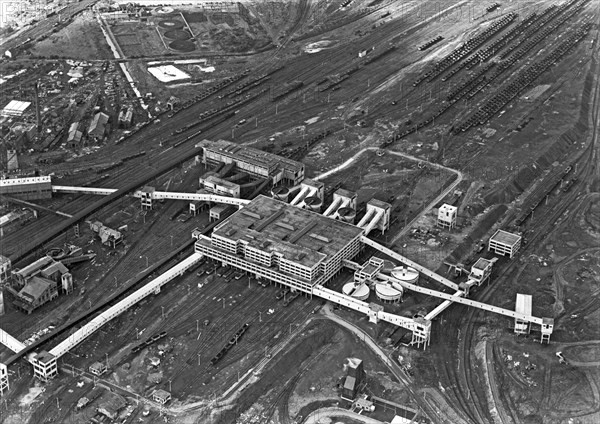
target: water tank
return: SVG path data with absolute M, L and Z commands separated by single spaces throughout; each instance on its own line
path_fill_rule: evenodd
M 319 197 L 313 196 L 304 199 L 305 205 L 306 205 L 306 209 L 316 212 L 320 213 L 323 205 L 323 202 Z
M 377 297 L 381 300 L 385 302 L 395 302 L 399 301 L 402 297 L 403 291 L 401 287 L 395 288 L 390 285 L 386 283 L 379 283 L 375 285 L 375 290 Z
M 271 193 L 273 198 L 284 202 L 288 202 L 289 195 L 290 191 L 287 187 L 276 187 L 271 190 Z
M 369 296 L 370 290 L 367 284 L 363 283 L 356 287 L 355 282 L 349 282 L 344 285 L 341 291 L 345 294 L 362 301 L 366 300 Z
M 418 271 L 413 268 L 400 266 L 393 269 L 391 274 L 395 278 L 399 280 L 407 283 L 416 284 L 418 281 L 419 275 Z
M 340 220 L 349 223 L 354 224 L 356 216 L 356 211 L 353 209 L 348 207 L 339 208 L 337 212 Z

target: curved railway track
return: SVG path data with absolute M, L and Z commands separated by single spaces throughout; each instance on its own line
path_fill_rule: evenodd
M 456 405 L 474 424 L 493 422 L 492 418 L 489 414 L 490 409 L 485 396 L 485 387 L 478 386 L 476 382 L 476 374 L 471 359 L 476 326 L 479 322 L 476 316 L 482 312 L 474 308 L 465 310 L 458 304 L 448 315 L 448 323 L 452 329 L 459 329 L 457 334 L 448 335 L 449 339 L 458 340 L 456 348 L 460 362 L 457 370 L 456 364 L 440 358 L 440 363 L 444 364 L 442 372 Z M 560 196 L 558 204 L 550 207 L 541 207 L 541 214 L 535 221 L 543 224 L 533 228 L 529 228 L 529 235 L 528 244 L 522 248 L 521 256 L 533 253 L 533 249 L 552 232 L 553 225 L 577 199 L 579 195 L 579 190 L 572 190 Z M 591 142 L 578 156 L 576 161 L 580 166 L 577 174 L 581 182 L 588 180 L 596 171 L 598 127 L 600 123 L 593 119 L 589 131 L 592 136 Z M 497 277 L 495 283 L 488 286 L 479 293 L 478 300 L 484 302 L 488 301 L 502 284 L 503 280 L 507 279 L 519 265 L 517 261 L 512 261 Z M 591 117 L 600 116 L 600 78 L 597 77 L 591 101 L 592 105 Z M 595 60 L 594 70 L 598 65 Z

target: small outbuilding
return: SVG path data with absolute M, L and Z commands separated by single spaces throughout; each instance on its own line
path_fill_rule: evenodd
M 99 362 L 95 362 L 89 366 L 89 371 L 93 374 L 97 376 L 101 376 L 102 375 L 107 371 L 107 367 L 105 363 L 101 362 L 97 361 Z
M 171 401 L 171 396 L 170 392 L 160 389 L 153 391 L 152 396 L 153 400 L 162 405 L 165 405 L 170 399 Z

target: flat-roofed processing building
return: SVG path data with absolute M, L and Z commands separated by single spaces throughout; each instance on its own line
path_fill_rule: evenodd
M 315 284 L 324 284 L 342 268 L 342 260 L 352 258 L 358 254 L 361 247 L 361 237 L 363 230 L 352 225 L 339 221 L 332 220 L 314 212 L 294 207 L 286 203 L 261 195 L 216 227 L 210 237 L 199 235 L 195 247 L 196 252 L 201 253 L 225 263 L 275 282 L 289 285 L 294 289 L 309 293 Z
M 483 284 L 487 280 L 490 278 L 492 270 L 493 263 L 498 259 L 494 257 L 494 260 L 489 260 L 484 258 L 480 258 L 471 266 L 471 271 L 469 275 L 469 280 L 475 281 L 479 285 Z
M 52 197 L 52 193 L 51 176 L 42 176 L 40 177 L 14 178 L 4 179 L 0 179 L 0 195 L 9 196 L 25 200 L 29 200 L 48 199 Z
M 209 175 L 204 177 L 200 177 L 199 182 L 202 187 L 208 191 L 215 194 L 229 196 L 237 198 L 240 198 L 241 189 L 240 185 L 226 180 L 216 176 L 217 175 Z
M 253 176 L 270 179 L 274 185 L 285 180 L 294 185 L 299 184 L 304 178 L 305 167 L 303 163 L 250 147 L 241 145 L 224 140 L 219 140 L 212 142 L 207 139 L 195 146 L 203 148 L 203 161 L 205 164 L 234 163 L 238 169 L 247 172 Z
M 491 237 L 489 241 L 488 250 L 493 251 L 497 254 L 505 256 L 508 255 L 511 259 L 517 253 L 521 245 L 522 238 L 520 235 L 511 233 L 500 229 L 498 229 L 495 234 Z

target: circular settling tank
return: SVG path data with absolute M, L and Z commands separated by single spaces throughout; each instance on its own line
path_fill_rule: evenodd
M 354 282 L 349 282 L 344 285 L 342 289 L 343 293 L 359 300 L 366 300 L 369 296 L 370 290 L 367 284 L 363 283 L 357 287 Z
M 399 288 L 397 289 L 387 284 L 379 283 L 375 285 L 376 294 L 379 299 L 385 302 L 395 302 L 399 301 L 402 297 L 403 291 Z
M 193 42 L 186 40 L 176 40 L 168 44 L 170 49 L 180 52 L 190 52 L 194 50 L 195 50 L 195 46 Z
M 399 280 L 407 283 L 416 284 L 418 280 L 419 276 L 418 271 L 413 268 L 409 267 L 405 267 L 401 266 L 402 267 L 397 267 L 392 270 L 392 276 Z
M 158 25 L 162 28 L 170 30 L 182 29 L 184 26 L 183 22 L 182 22 L 178 20 L 173 20 L 169 19 L 167 20 L 163 20 L 158 23 Z
M 353 224 L 355 220 L 356 216 L 356 213 L 354 209 L 348 207 L 344 207 L 337 210 L 339 218 L 341 221 Z
M 310 196 L 312 197 L 307 197 L 304 201 L 306 205 L 306 209 L 316 212 L 320 212 L 322 207 L 323 203 L 320 198 L 315 196 Z
M 286 187 L 276 187 L 278 188 L 273 188 L 271 191 L 272 197 L 276 199 L 284 202 L 288 202 L 290 192 L 288 188 Z
M 175 30 L 169 30 L 164 33 L 165 38 L 167 38 L 173 40 L 187 40 L 191 38 L 191 34 L 186 30 L 181 29 L 177 29 Z

